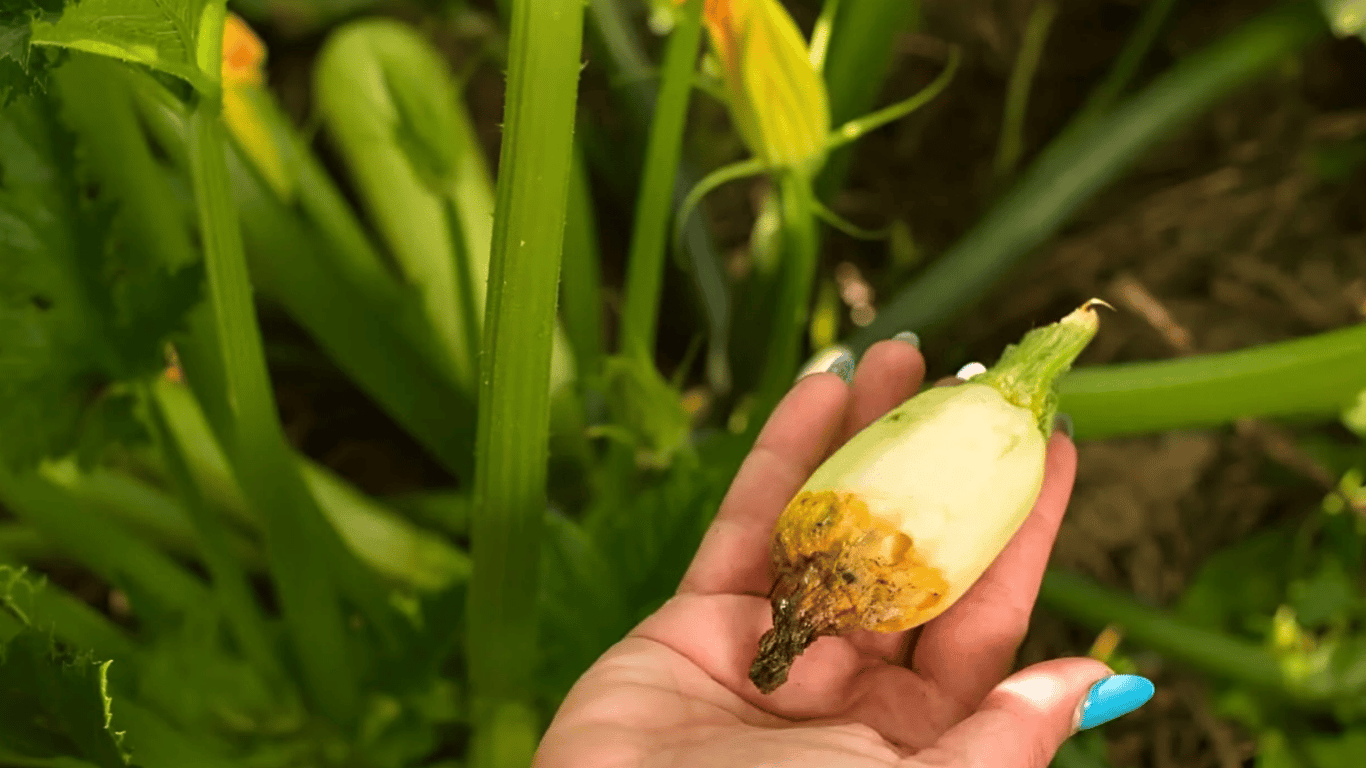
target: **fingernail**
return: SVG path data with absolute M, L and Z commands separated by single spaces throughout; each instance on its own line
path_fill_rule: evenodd
M 973 362 L 961 367 L 955 376 L 965 381 L 983 373 L 987 370 L 986 366 L 979 362 Z
M 911 331 L 903 331 L 894 335 L 892 339 L 906 342 L 919 349 L 921 345 L 920 337 L 915 333 Z
M 798 380 L 814 373 L 829 372 L 837 373 L 846 383 L 851 382 L 855 367 L 855 361 L 851 350 L 841 345 L 835 345 L 815 354 L 800 371 L 797 377 Z
M 1056 414 L 1053 426 L 1055 430 L 1064 432 L 1070 438 L 1074 438 L 1074 425 L 1072 417 L 1066 413 L 1060 412 Z
M 1153 683 L 1145 677 L 1134 675 L 1120 674 L 1108 677 L 1093 685 L 1079 708 L 1074 720 L 1077 730 L 1086 730 L 1118 718 L 1135 710 L 1151 699 L 1155 691 Z

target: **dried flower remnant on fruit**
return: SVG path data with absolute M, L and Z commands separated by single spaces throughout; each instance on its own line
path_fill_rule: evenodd
M 751 669 L 751 680 L 767 694 L 785 682 L 792 660 L 821 635 L 840 634 L 861 628 L 884 632 L 898 631 L 921 623 L 947 592 L 947 583 L 939 570 L 927 564 L 908 535 L 871 514 L 866 503 L 856 493 L 802 492 L 786 507 L 775 533 L 773 552 L 775 570 L 780 574 L 770 594 L 776 625 L 761 638 L 761 650 Z

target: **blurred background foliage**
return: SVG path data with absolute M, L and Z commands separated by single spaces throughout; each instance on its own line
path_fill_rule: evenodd
M 1142 0 L 794 0 L 784 3 L 801 34 L 825 51 L 821 71 L 801 73 L 809 136 L 766 137 L 762 101 L 739 113 L 726 58 L 710 49 L 700 0 L 235 0 L 230 5 L 202 0 L 4 0 L 0 29 L 0 646 L 0 765 L 392 766 L 523 765 L 562 697 L 587 664 L 669 597 L 763 418 L 808 356 L 839 343 L 856 352 L 903 329 L 920 334 L 933 381 L 1098 295 L 1118 307 L 1061 389 L 1081 446 L 1078 482 L 1020 664 L 1086 652 L 1157 681 L 1157 699 L 1138 713 L 1067 743 L 1058 766 L 1352 768 L 1366 752 L 1366 71 L 1363 3 Z M 777 47 L 746 66 L 798 66 Z

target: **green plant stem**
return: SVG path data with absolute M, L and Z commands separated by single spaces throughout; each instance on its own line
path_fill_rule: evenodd
M 475 481 L 471 528 L 475 568 L 468 594 L 467 664 L 470 671 L 474 725 L 470 764 L 482 768 L 529 764 L 540 731 L 533 710 L 537 640 L 536 604 L 540 537 L 545 505 L 549 416 L 549 381 L 556 299 L 572 153 L 584 10 L 582 0 L 515 0 L 512 4 L 506 107 L 498 179 L 480 381 Z
M 439 364 L 437 343 L 410 296 L 392 279 L 358 281 L 356 275 L 370 272 L 363 265 L 376 258 L 367 241 L 358 238 L 348 210 L 312 157 L 300 161 L 298 192 L 301 206 L 312 213 L 312 223 L 305 221 L 275 194 L 234 147 L 229 152 L 230 176 L 248 250 L 255 289 L 279 302 L 353 381 L 455 476 L 468 482 L 472 477 L 474 423 L 472 398 L 460 390 L 448 368 Z M 150 76 L 133 77 L 139 114 L 150 131 L 176 164 L 187 169 L 188 112 L 168 91 Z M 202 406 L 211 410 L 214 404 L 206 400 Z M 341 259 L 340 252 L 356 251 Z
M 617 104 L 629 121 L 633 136 L 646 134 L 652 122 L 656 103 L 655 72 L 636 33 L 633 18 L 622 7 L 621 0 L 590 0 L 588 9 L 592 39 L 606 64 L 614 86 L 613 93 Z M 681 231 L 676 233 L 676 255 L 691 274 L 708 325 L 707 378 L 717 392 L 728 392 L 732 384 L 728 348 L 730 337 L 731 297 L 721 260 L 706 224 L 700 217 L 688 218 L 680 213 L 675 216 Z M 674 209 L 680 211 L 685 207 L 683 201 L 701 176 L 684 149 L 675 177 Z M 614 186 L 623 201 L 635 193 L 627 173 L 621 173 L 621 163 L 601 163 L 602 177 Z
M 750 419 L 750 430 L 757 430 L 791 385 L 798 363 L 818 261 L 820 247 L 811 180 L 785 171 L 777 180 L 783 225 L 783 255 L 780 281 L 774 314 L 774 333 L 759 386 L 756 407 Z
M 1027 21 L 1022 40 L 1008 84 L 1001 131 L 993 169 L 996 179 L 1002 180 L 1008 177 L 1018 163 L 1024 147 L 1023 131 L 1031 87 L 1041 59 L 1052 23 L 1058 11 L 1057 3 L 1043 0 L 1034 6 Z
M 1275 657 L 1260 646 L 1219 633 L 1191 626 L 1156 609 L 1141 604 L 1129 596 L 1101 586 L 1081 576 L 1052 569 L 1046 575 L 1040 593 L 1040 603 L 1050 609 L 1095 631 L 1112 624 L 1119 626 L 1127 639 L 1204 672 L 1230 681 L 1306 703 L 1307 694 L 1290 689 Z
M 204 583 L 175 561 L 55 484 L 35 475 L 14 476 L 0 469 L 0 498 L 8 510 L 37 530 L 57 547 L 108 582 L 125 590 L 147 615 L 169 615 L 207 604 L 212 598 Z
M 895 59 L 895 43 L 899 35 L 916 24 L 920 6 L 919 0 L 859 0 L 855 2 L 840 3 L 834 17 L 823 73 L 827 86 L 832 125 L 840 125 L 872 110 Z M 816 183 L 820 199 L 830 200 L 843 185 L 849 171 L 853 149 L 845 148 L 830 153 Z
M 604 334 L 602 313 L 603 305 L 601 282 L 601 256 L 591 193 L 582 154 L 576 149 L 568 196 L 565 232 L 561 292 L 561 314 L 568 343 L 574 355 L 580 383 L 598 376 L 602 369 Z
M 619 351 L 653 362 L 658 314 L 673 197 L 675 176 L 679 164 L 695 63 L 701 38 L 701 0 L 689 0 L 680 10 L 678 22 L 669 39 L 664 61 L 660 91 L 651 127 L 628 259 L 625 292 L 619 335 Z
M 219 425 L 245 492 L 262 513 L 273 580 L 307 691 L 320 711 L 340 722 L 350 721 L 359 706 L 357 682 L 347 658 L 344 626 L 336 583 L 327 565 L 326 540 L 335 535 L 324 523 L 291 459 L 268 377 L 224 154 L 225 144 L 216 95 L 202 96 L 190 119 L 190 161 L 209 284 L 215 336 L 220 349 L 227 422 Z
M 198 535 L 198 549 L 211 577 L 218 604 L 226 620 L 227 626 L 243 655 L 270 681 L 283 681 L 282 668 L 270 638 L 264 616 L 254 596 L 246 571 L 231 549 L 227 525 L 207 503 L 204 495 L 191 474 L 181 445 L 168 425 L 165 407 L 158 395 L 156 385 L 144 385 L 142 394 L 154 440 L 159 447 L 164 463 Z
M 86 472 L 79 472 L 73 461 L 46 465 L 41 472 L 42 476 L 55 483 L 102 515 L 108 515 L 140 536 L 154 543 L 160 548 L 181 557 L 193 559 L 200 556 L 198 538 L 189 516 L 176 499 L 165 491 L 129 474 L 98 467 Z M 262 553 L 255 542 L 236 529 L 225 532 L 229 547 L 235 558 L 252 568 L 264 567 Z
M 471 396 L 458 386 L 448 366 L 443 365 L 431 331 L 414 312 L 406 293 L 388 280 L 359 284 L 345 278 L 334 266 L 328 251 L 332 242 L 326 234 L 298 219 L 259 178 L 243 167 L 238 153 L 231 156 L 236 173 L 232 175 L 245 238 L 251 245 L 252 275 L 260 292 L 279 301 L 353 381 L 427 449 L 449 472 L 467 482 L 473 475 L 474 406 Z
M 1103 81 L 1092 90 L 1084 104 L 1069 121 L 1069 126 L 1083 124 L 1109 111 L 1132 81 L 1142 63 L 1146 58 L 1178 0 L 1153 0 L 1145 5 L 1141 18 Z
M 478 326 L 471 327 L 483 304 L 473 305 L 471 286 L 485 284 L 487 238 L 471 251 L 461 237 L 460 202 L 453 189 L 462 168 L 456 157 L 473 136 L 457 116 L 455 89 L 443 60 L 413 28 L 391 19 L 366 19 L 346 25 L 329 37 L 319 54 L 312 78 L 320 115 L 350 173 L 366 211 L 406 279 L 420 297 L 428 321 L 461 387 L 471 393 L 476 386 Z
M 1165 361 L 1133 363 L 1079 369 L 1066 375 L 1059 383 L 1059 408 L 1073 417 L 1078 439 L 1092 439 L 1181 428 L 1216 426 L 1246 417 L 1337 416 L 1366 385 L 1366 323 L 1291 341 L 1268 344 L 1228 353 L 1203 355 Z
M 857 352 L 901 330 L 911 328 L 924 336 L 942 330 L 949 321 L 972 307 L 1019 260 L 1054 233 L 1094 193 L 1117 177 L 1150 146 L 1209 107 L 1220 97 L 1262 75 L 1286 57 L 1322 37 L 1327 32 L 1320 14 L 1310 5 L 1295 1 L 1264 13 L 1198 53 L 1188 57 L 1109 114 L 1054 138 L 989 214 L 913 283 L 881 309 L 873 323 L 852 336 L 848 343 Z
M 52 556 L 57 550 L 37 529 L 29 525 L 20 523 L 0 523 L 0 562 L 32 562 L 41 558 Z

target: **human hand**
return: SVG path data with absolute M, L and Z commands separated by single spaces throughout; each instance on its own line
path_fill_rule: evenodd
M 868 632 L 819 639 L 796 662 L 785 685 L 769 696 L 759 692 L 747 677 L 761 634 L 771 626 L 769 546 L 777 516 L 821 461 L 848 438 L 917 391 L 924 374 L 924 362 L 914 345 L 893 339 L 870 347 L 849 384 L 829 372 L 803 377 L 778 406 L 741 467 L 675 597 L 604 654 L 572 688 L 541 743 L 534 764 L 540 768 L 634 768 L 644 766 L 846 768 L 954 766 L 964 768 L 1045 768 L 1061 743 L 1080 726 L 1089 727 L 1132 710 L 1151 697 L 1152 685 L 1142 678 L 1115 676 L 1100 662 L 1082 657 L 1040 663 L 1007 677 L 1025 630 L 1075 476 L 1076 452 L 1070 438 L 1056 430 L 1049 443 L 1044 484 L 1033 512 L 990 568 L 956 604 L 923 627 L 891 635 Z

